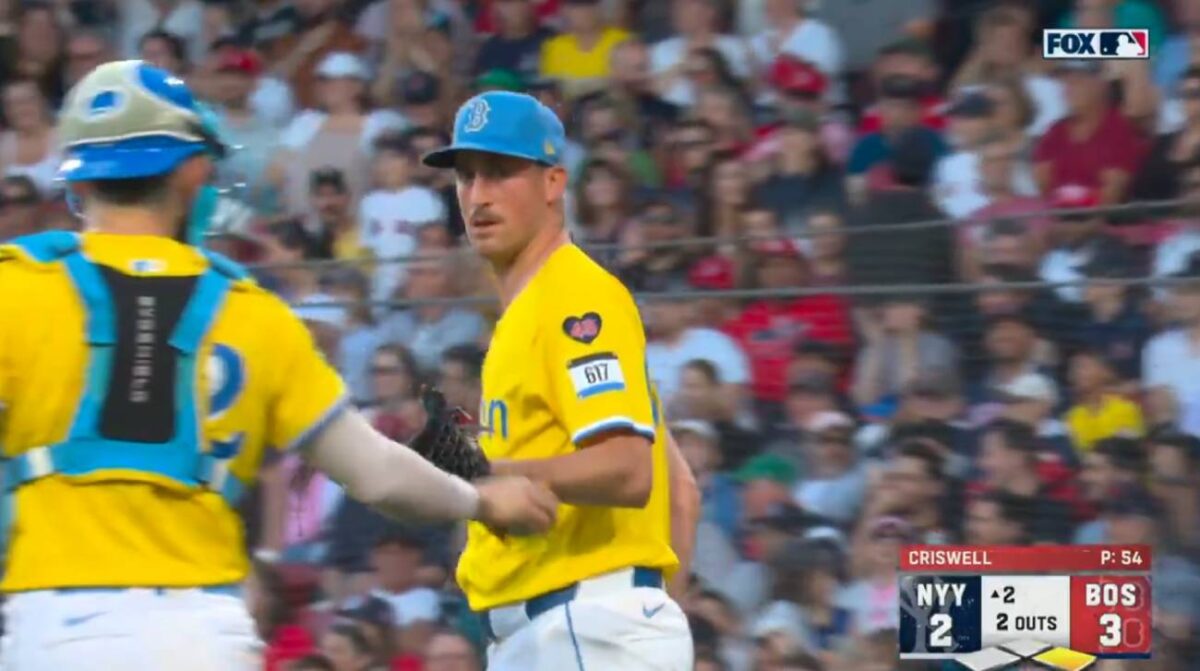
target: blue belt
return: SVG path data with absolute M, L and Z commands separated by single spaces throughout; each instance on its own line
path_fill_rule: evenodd
M 566 604 L 575 599 L 578 589 L 578 583 L 574 583 L 565 587 L 531 598 L 524 603 L 525 614 L 531 621 L 540 615 L 555 608 Z M 633 567 L 632 587 L 663 588 L 662 570 L 642 567 Z M 493 629 L 489 610 L 481 613 L 482 626 L 485 634 L 489 640 L 493 641 L 497 639 Z
M 155 594 L 161 595 L 188 590 L 195 590 L 208 594 L 226 596 L 241 597 L 242 591 L 240 584 L 223 584 L 219 585 L 188 587 L 81 587 L 58 588 L 51 591 L 60 594 L 119 594 L 135 590 L 148 590 Z

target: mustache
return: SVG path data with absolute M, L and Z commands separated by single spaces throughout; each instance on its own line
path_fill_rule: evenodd
M 468 221 L 471 221 L 482 218 L 494 220 L 499 220 L 500 216 L 485 205 L 471 211 Z

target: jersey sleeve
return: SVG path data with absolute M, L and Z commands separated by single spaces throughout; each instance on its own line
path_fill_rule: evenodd
M 594 292 L 587 298 L 578 296 L 558 299 L 551 310 L 546 310 L 542 329 L 546 344 L 544 349 L 549 379 L 549 405 L 570 434 L 572 442 L 579 445 L 611 431 L 632 431 L 654 441 L 657 412 L 647 376 L 644 329 L 632 297 L 622 289 Z
M 272 326 L 273 352 L 277 353 L 271 375 L 274 382 L 268 409 L 268 443 L 280 450 L 289 450 L 300 445 L 319 430 L 348 404 L 348 394 L 343 380 L 318 349 L 311 334 L 301 320 L 281 305 L 280 316 Z

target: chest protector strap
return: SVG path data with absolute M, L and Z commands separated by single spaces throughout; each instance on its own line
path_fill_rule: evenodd
M 197 401 L 197 355 L 233 283 L 247 275 L 240 266 L 218 255 L 205 252 L 210 262 L 208 270 L 198 276 L 166 342 L 173 354 L 174 376 L 172 420 L 166 425 L 174 427 L 165 440 L 140 441 L 105 436 L 103 413 L 108 399 L 118 341 L 119 318 L 110 283 L 101 268 L 83 256 L 78 235 L 56 232 L 13 241 L 38 262 L 63 262 L 86 310 L 86 335 L 89 351 L 84 390 L 67 437 L 60 443 L 32 448 L 6 461 L 6 488 L 11 492 L 24 485 L 50 475 L 85 476 L 110 471 L 125 471 L 163 478 L 187 487 L 208 489 L 219 493 L 232 504 L 239 498 L 245 486 L 228 471 L 229 464 L 241 447 L 241 440 L 207 445 L 200 417 L 202 406 Z

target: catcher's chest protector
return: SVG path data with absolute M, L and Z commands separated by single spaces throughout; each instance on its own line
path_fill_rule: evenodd
M 189 487 L 216 490 L 232 505 L 245 486 L 227 471 L 229 462 L 237 453 L 240 441 L 213 444 L 207 450 L 196 397 L 198 352 L 233 283 L 246 275 L 245 271 L 225 258 L 205 252 L 210 267 L 198 276 L 133 276 L 89 261 L 81 252 L 81 239 L 71 232 L 48 232 L 13 241 L 39 263 L 63 263 L 85 308 L 89 352 L 84 389 L 67 438 L 60 443 L 33 448 L 6 461 L 6 486 L 9 492 L 50 474 L 103 476 L 104 471 L 138 472 Z

